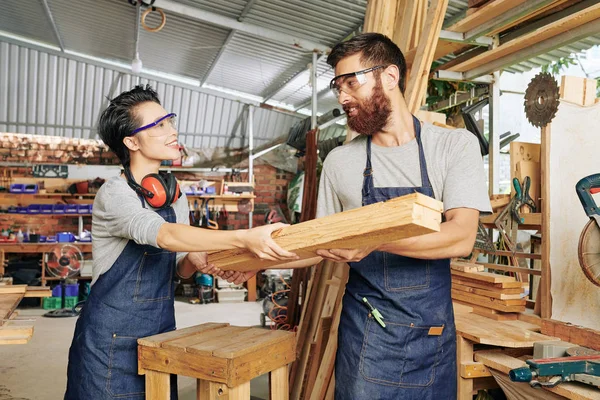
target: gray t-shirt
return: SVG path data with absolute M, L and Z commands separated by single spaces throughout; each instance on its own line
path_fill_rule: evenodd
M 491 212 L 484 168 L 478 141 L 472 133 L 464 129 L 450 130 L 424 122 L 421 131 L 422 141 L 429 179 L 433 188 L 435 198 L 443 202 L 445 211 L 455 208 L 469 208 L 476 209 L 483 213 Z M 320 181 L 317 209 L 317 218 L 360 207 L 364 168 L 366 164 L 366 136 L 361 135 L 346 145 L 334 149 L 327 157 L 324 163 Z M 407 187 L 422 186 L 417 141 L 414 139 L 400 146 L 384 147 L 372 144 L 371 157 L 375 187 Z
M 130 240 L 134 241 L 139 244 L 157 247 L 157 237 L 159 229 L 166 221 L 147 204 L 145 209 L 136 192 L 130 188 L 125 178 L 118 176 L 110 179 L 104 183 L 97 193 L 93 204 L 92 223 L 92 245 L 93 259 L 92 286 L 100 275 L 106 272 L 111 268 Z M 176 216 L 177 223 L 189 225 L 189 208 L 186 196 L 183 194 L 173 205 Z M 177 253 L 177 264 L 184 256 L 188 253 Z

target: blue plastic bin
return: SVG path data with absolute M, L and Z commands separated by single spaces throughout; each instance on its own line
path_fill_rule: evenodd
M 65 209 L 65 213 L 68 214 L 77 214 L 78 212 L 78 205 L 76 204 L 67 204 Z
M 39 214 L 41 210 L 41 205 L 39 204 L 32 204 L 27 207 L 27 213 L 30 214 Z
M 62 204 L 55 204 L 52 209 L 52 212 L 55 214 L 64 214 L 65 212 L 66 205 Z
M 40 213 L 43 214 L 52 214 L 53 212 L 53 205 L 49 204 L 42 204 L 40 208 Z
M 34 194 L 38 192 L 38 185 L 36 184 L 25 184 L 24 187 L 23 192 L 29 194 Z
M 16 184 L 11 184 L 9 190 L 12 193 L 24 193 L 25 187 L 25 185 L 24 184 L 14 183 Z

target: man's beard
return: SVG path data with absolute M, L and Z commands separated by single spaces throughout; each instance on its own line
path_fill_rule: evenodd
M 344 106 L 344 110 L 348 115 L 350 108 L 357 107 L 357 114 L 352 117 L 348 117 L 348 126 L 354 131 L 361 134 L 371 136 L 383 130 L 388 123 L 391 113 L 391 103 L 384 93 L 380 78 L 378 78 L 372 94 L 370 98 L 359 103 L 351 103 Z

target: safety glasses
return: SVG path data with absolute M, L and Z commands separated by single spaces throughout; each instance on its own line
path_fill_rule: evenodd
M 171 128 L 176 129 L 177 125 L 176 122 L 177 115 L 174 113 L 170 113 L 149 124 L 136 129 L 129 135 L 132 136 L 142 131 L 147 130 L 148 136 L 154 137 L 165 136 L 171 132 Z
M 387 67 L 383 65 L 379 65 L 359 71 L 345 74 L 339 75 L 333 78 L 330 83 L 330 88 L 336 97 L 339 97 L 342 91 L 348 94 L 355 92 L 359 88 L 367 82 L 366 74 L 381 68 Z

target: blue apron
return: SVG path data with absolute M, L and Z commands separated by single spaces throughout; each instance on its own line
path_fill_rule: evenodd
M 378 251 L 372 253 L 359 262 L 350 263 L 349 279 L 343 301 L 335 368 L 335 400 L 388 400 L 392 399 L 413 400 L 455 399 L 457 382 L 456 367 L 456 337 L 451 294 L 450 259 L 422 260 Z M 363 182 L 362 195 L 363 206 L 387 200 L 415 192 L 434 197 L 433 190 L 429 178 L 421 140 L 421 123 L 413 116 L 421 173 L 422 187 L 401 187 L 375 188 L 373 184 L 373 172 L 371 164 L 371 136 L 367 142 L 367 159 Z M 362 301 L 363 297 L 383 315 L 385 329 L 374 319 L 366 305 Z
M 141 245 L 130 240 L 112 267 L 95 282 L 77 322 L 69 355 L 67 390 L 65 400 L 102 399 L 145 400 L 145 377 L 138 374 L 137 339 L 175 329 L 174 304 L 174 279 L 176 253 L 147 245 Z M 176 222 L 176 216 L 172 207 L 156 211 L 168 222 Z M 177 400 L 177 389 L 176 376 L 171 375 L 171 399 Z

